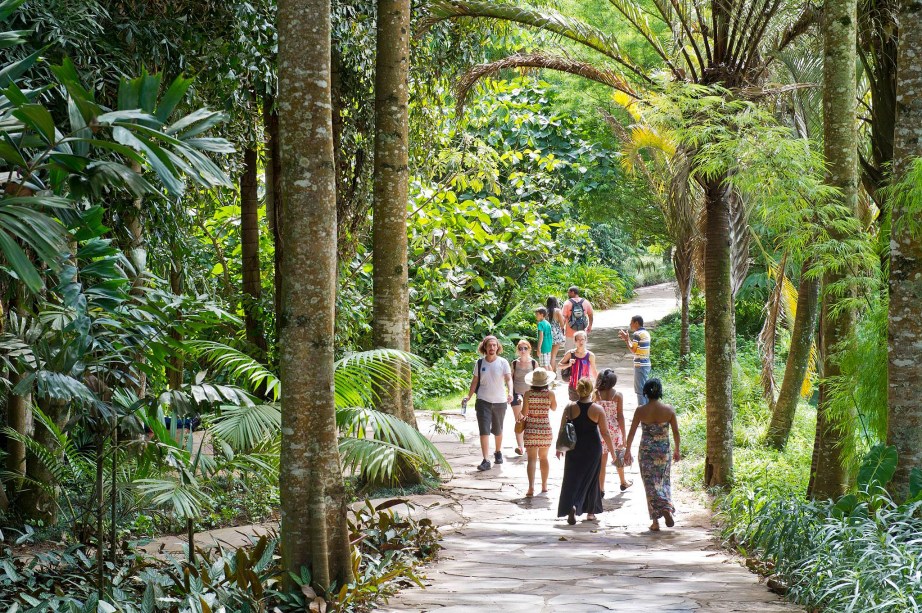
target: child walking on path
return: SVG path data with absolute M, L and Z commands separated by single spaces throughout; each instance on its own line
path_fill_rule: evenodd
M 539 367 L 525 375 L 525 381 L 531 388 L 525 393 L 521 419 L 525 421 L 524 436 L 524 443 L 527 454 L 527 472 L 529 485 L 525 497 L 533 497 L 536 467 L 536 463 L 540 463 L 541 481 L 541 493 L 546 493 L 549 471 L 548 451 L 552 442 L 552 431 L 549 419 L 549 412 L 556 410 L 556 398 L 549 388 L 555 377 L 554 373 Z
M 603 440 L 602 445 L 602 462 L 599 477 L 599 486 L 604 499 L 608 457 L 610 452 L 620 479 L 620 489 L 623 493 L 633 483 L 625 479 L 623 458 L 624 452 L 624 441 L 625 423 L 623 411 L 623 395 L 614 389 L 617 382 L 617 375 L 612 369 L 606 368 L 600 374 L 597 381 L 594 399 L 605 411 L 608 429 L 615 447 L 611 451 Z
M 650 531 L 660 531 L 659 518 L 664 518 L 667 527 L 672 527 L 674 523 L 673 515 L 675 511 L 671 498 L 669 429 L 671 429 L 676 444 L 670 460 L 678 462 L 680 458 L 680 439 L 676 415 L 672 406 L 662 403 L 662 386 L 659 378 L 652 378 L 645 383 L 643 393 L 650 401 L 636 410 L 626 445 L 625 463 L 631 466 L 633 459 L 629 450 L 639 423 L 643 431 L 639 448 L 639 457 L 640 471 L 646 495 L 649 514 L 652 521 Z
M 553 340 L 551 324 L 547 320 L 547 309 L 544 307 L 540 307 L 535 310 L 537 322 L 537 345 L 539 356 L 539 360 L 542 367 L 546 369 L 551 369 L 551 354 L 553 346 Z

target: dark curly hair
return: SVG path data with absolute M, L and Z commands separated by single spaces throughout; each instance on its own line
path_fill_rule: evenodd
M 643 387 L 643 395 L 652 400 L 658 400 L 662 398 L 663 393 L 661 381 L 657 377 L 647 380 Z
M 600 391 L 605 391 L 614 388 L 617 382 L 617 375 L 611 368 L 605 368 L 599 375 L 596 382 L 596 389 Z

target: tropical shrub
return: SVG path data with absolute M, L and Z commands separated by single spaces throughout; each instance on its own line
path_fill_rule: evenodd
M 414 399 L 422 401 L 463 392 L 468 389 L 472 376 L 471 364 L 477 359 L 476 353 L 448 351 L 445 355 L 440 358 L 430 366 L 419 369 L 414 373 L 413 386 Z
M 922 475 L 917 468 L 909 502 L 899 505 L 893 502 L 885 488 L 896 467 L 897 456 L 895 448 L 877 444 L 866 456 L 858 473 L 858 490 L 835 501 L 806 501 L 800 496 L 783 494 L 773 487 L 754 487 L 738 488 L 720 504 L 724 538 L 744 554 L 758 558 L 762 569 L 785 588 L 789 597 L 802 604 L 832 611 L 916 611 L 922 606 L 922 575 L 919 570 L 922 548 L 918 535 L 922 527 Z
M 93 552 L 81 545 L 24 556 L 16 555 L 11 547 L 4 547 L 0 560 L 4 573 L 0 575 L 0 604 L 8 612 L 43 611 L 150 613 L 158 611 L 177 613 L 201 613 L 205 611 L 306 611 L 318 598 L 344 612 L 364 611 L 408 583 L 420 584 L 413 568 L 438 552 L 438 532 L 429 519 L 415 519 L 394 514 L 392 507 L 408 502 L 397 499 L 373 505 L 367 500 L 350 514 L 349 523 L 352 541 L 356 543 L 354 555 L 356 581 L 346 586 L 332 586 L 319 597 L 310 587 L 310 577 L 306 570 L 294 580 L 303 588 L 295 593 L 282 590 L 283 568 L 278 540 L 274 537 L 263 537 L 236 551 L 200 551 L 195 563 L 186 563 L 170 558 L 151 557 L 130 548 L 119 550 L 117 559 L 107 567 L 111 587 L 100 596 Z

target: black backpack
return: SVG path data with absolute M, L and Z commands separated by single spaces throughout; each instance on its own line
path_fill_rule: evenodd
M 571 305 L 571 311 L 568 322 L 569 327 L 573 330 L 578 331 L 585 330 L 588 326 L 588 317 L 583 307 L 584 299 L 580 299 L 578 302 L 574 299 L 570 299 Z

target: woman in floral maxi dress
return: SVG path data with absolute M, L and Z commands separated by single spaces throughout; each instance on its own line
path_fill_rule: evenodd
M 649 513 L 652 523 L 648 529 L 659 532 L 659 519 L 663 518 L 667 527 L 672 527 L 674 523 L 673 515 L 675 510 L 671 500 L 671 485 L 670 481 L 671 461 L 680 461 L 680 439 L 676 415 L 672 406 L 662 403 L 662 385 L 658 378 L 647 380 L 643 389 L 644 394 L 648 399 L 648 403 L 637 408 L 626 444 L 625 464 L 630 465 L 632 461 L 630 449 L 639 423 L 642 427 L 642 435 L 639 448 L 639 457 L 640 471 L 645 490 Z M 675 441 L 675 448 L 670 458 L 669 430 L 671 430 Z

